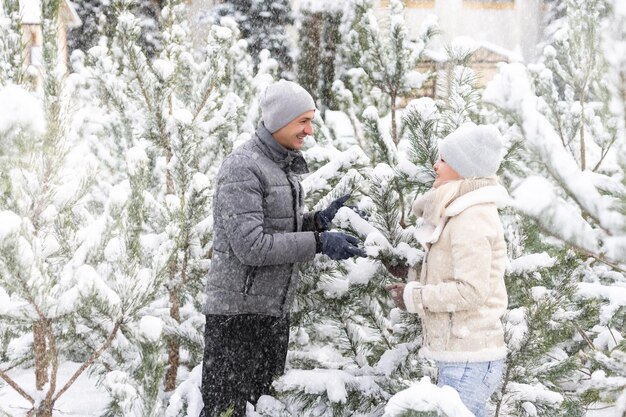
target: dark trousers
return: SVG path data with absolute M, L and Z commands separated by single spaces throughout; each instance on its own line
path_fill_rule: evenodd
M 240 315 L 206 315 L 205 344 L 202 377 L 202 392 L 204 407 L 201 417 L 218 417 L 232 406 L 234 410 L 232 417 L 245 417 L 246 402 L 255 403 L 261 395 L 268 394 L 274 377 L 282 374 L 284 370 L 288 346 L 289 332 L 289 318 L 250 314 Z

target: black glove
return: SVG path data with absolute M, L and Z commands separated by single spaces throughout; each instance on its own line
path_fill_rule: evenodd
M 329 229 L 333 219 L 338 211 L 351 196 L 350 194 L 347 194 L 331 202 L 327 208 L 323 210 L 318 211 L 315 215 L 315 220 L 316 226 L 318 231 L 325 231 Z
M 358 239 L 352 236 L 343 233 L 335 232 L 324 232 L 316 235 L 319 239 L 320 252 L 328 256 L 334 260 L 343 260 L 354 256 L 365 257 L 367 256 L 364 250 L 357 247 Z

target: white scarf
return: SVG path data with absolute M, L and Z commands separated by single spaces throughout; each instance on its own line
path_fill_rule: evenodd
M 505 189 L 498 184 L 497 177 L 483 177 L 457 180 L 444 183 L 437 187 L 430 190 L 415 200 L 412 207 L 414 213 L 418 218 L 422 218 L 422 224 L 415 230 L 415 236 L 422 246 L 427 249 L 438 240 L 449 218 L 455 216 L 468 207 L 478 204 L 491 203 L 501 204 L 509 198 Z

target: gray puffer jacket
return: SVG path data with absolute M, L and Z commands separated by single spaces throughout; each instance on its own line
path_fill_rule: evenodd
M 214 201 L 214 234 L 213 255 L 206 290 L 205 314 L 216 314 L 229 315 L 250 313 L 277 316 L 286 315 L 294 298 L 297 281 L 294 263 L 312 260 L 316 252 L 314 213 L 303 214 L 303 194 L 298 175 L 308 172 L 305 162 L 300 152 L 288 150 L 276 142 L 268 130 L 261 123 L 252 139 L 239 147 L 225 160 L 218 173 Z

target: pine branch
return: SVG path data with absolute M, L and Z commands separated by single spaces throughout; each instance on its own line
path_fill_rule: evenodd
M 92 364 L 100 357 L 102 353 L 106 351 L 111 345 L 116 336 L 118 331 L 120 327 L 123 323 L 125 318 L 123 314 L 117 321 L 114 326 L 109 336 L 103 345 L 89 357 L 73 375 L 55 396 L 52 401 L 56 402 L 61 395 L 70 388 L 80 375 Z
M 597 172 L 597 171 L 604 160 L 609 153 L 609 151 L 613 146 L 617 140 L 619 136 L 616 134 L 614 134 L 610 142 L 601 148 L 601 156 L 599 160 L 595 166 L 593 167 L 592 172 Z
M 601 254 L 595 253 L 581 247 L 575 243 L 561 237 L 555 235 L 550 231 L 546 229 L 540 224 L 538 222 L 538 226 L 548 234 L 553 237 L 558 239 L 569 246 L 576 251 L 584 254 L 595 259 L 596 260 L 622 273 L 626 273 L 626 265 L 622 265 L 616 260 L 611 259 Z
M 597 350 L 593 343 L 593 342 L 580 326 L 578 323 L 574 323 L 574 325 L 577 331 L 583 339 L 592 350 Z
M 587 209 L 587 205 L 582 202 L 574 192 L 562 181 L 562 177 L 555 172 L 552 165 L 545 161 L 541 161 L 552 178 L 560 185 L 562 189 L 576 204 L 581 210 L 583 218 L 587 217 L 595 222 L 597 226 L 609 236 L 614 236 L 614 231 L 609 230 L 603 226 L 601 220 L 596 214 L 591 212 Z M 560 239 L 577 249 L 586 253 L 600 261 L 618 269 L 623 272 L 626 272 L 626 267 L 619 267 L 615 261 L 607 258 L 600 254 L 594 254 L 586 249 L 581 248 L 577 245 L 562 238 L 558 237 Z M 554 235 L 554 233 L 546 230 L 550 235 Z
M 32 404 L 34 404 L 34 399 L 21 388 L 12 378 L 8 376 L 5 371 L 0 370 L 0 378 L 1 378 L 10 386 L 24 398 L 30 402 Z
M 512 366 L 508 366 L 509 364 L 510 355 L 506 361 L 507 366 L 503 377 L 502 385 L 500 389 L 500 398 L 496 405 L 494 417 L 499 417 L 501 408 L 504 402 L 504 400 L 507 390 L 508 385 L 511 379 Z
M 192 123 L 196 121 L 197 117 L 199 116 L 210 96 L 213 90 L 215 83 L 214 85 L 214 80 L 212 80 L 207 87 L 201 99 L 193 113 L 192 122 Z
M 167 135 L 161 110 L 157 105 L 152 103 L 146 84 L 142 76 L 144 72 L 144 68 L 140 66 L 137 55 L 134 47 L 124 48 L 125 52 L 128 54 L 130 66 L 133 72 L 135 80 L 137 81 L 142 96 L 149 113 L 155 117 L 156 121 L 156 126 L 160 135 L 159 140 L 161 146 L 166 146 L 167 142 Z M 148 64 L 148 69 L 152 72 L 154 71 Z
M 382 322 L 383 316 L 373 309 L 374 308 L 367 307 L 366 310 L 367 318 L 369 318 L 372 323 L 374 323 L 387 349 L 392 349 L 393 345 L 389 339 L 387 330 Z M 371 299 L 368 300 L 369 296 L 364 300 L 368 306 L 375 301 Z M 375 299 L 378 306 L 382 310 L 379 299 Z

